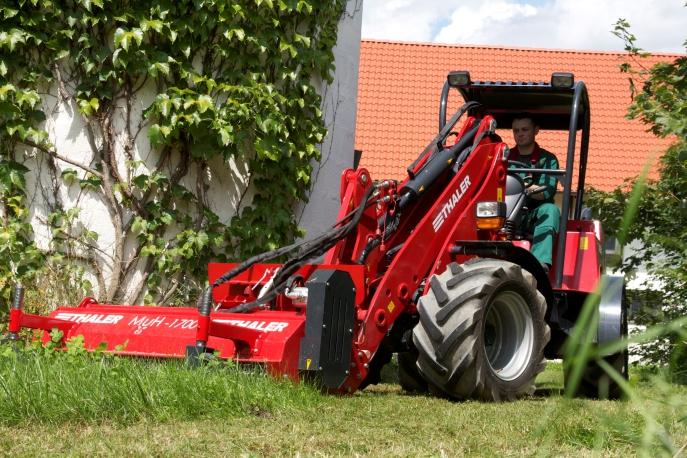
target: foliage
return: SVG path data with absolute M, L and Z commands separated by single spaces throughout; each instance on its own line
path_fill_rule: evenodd
M 186 291 L 202 276 L 208 259 L 238 259 L 289 242 L 300 233 L 292 215 L 293 204 L 303 199 L 310 183 L 311 161 L 320 158 L 317 146 L 325 136 L 316 84 L 322 79 L 330 82 L 337 25 L 345 4 L 343 0 L 332 2 L 311 0 L 163 1 L 152 4 L 145 2 L 15 0 L 0 5 L 3 24 L 0 34 L 0 164 L 3 228 L 0 267 L 1 293 L 6 299 L 10 282 L 35 277 L 47 256 L 57 265 L 74 266 L 73 279 L 83 278 L 84 269 L 94 273 L 101 301 L 169 301 Z M 73 127 L 82 123 L 91 150 L 80 155 L 50 141 L 49 130 L 55 128 L 54 115 L 73 113 Z M 241 214 L 220 216 L 227 202 L 211 203 L 207 195 L 232 168 L 249 171 L 233 179 L 238 190 L 234 205 Z M 79 211 L 94 206 L 101 209 L 115 235 L 106 251 Z M 38 223 L 51 231 L 51 243 L 40 252 L 34 244 L 31 224 Z M 30 217 L 27 196 L 49 208 L 47 214 Z M 25 181 L 29 175 L 40 192 L 28 192 Z M 49 179 L 38 177 L 41 169 L 49 171 Z
M 637 208 L 637 218 L 625 230 L 620 230 L 624 212 L 629 202 L 629 193 L 625 192 L 627 185 L 636 182 L 636 178 L 609 193 L 593 191 L 588 194 L 588 204 L 595 209 L 609 235 L 617 235 L 621 243 L 640 242 L 642 249 L 624 261 L 623 269 L 628 272 L 643 264 L 652 275 L 662 292 L 663 306 L 655 310 L 645 310 L 640 318 L 647 324 L 666 322 L 687 314 L 687 57 L 680 57 L 671 62 L 659 63 L 647 69 L 642 60 L 646 53 L 636 46 L 636 38 L 629 31 L 629 23 L 619 19 L 615 32 L 625 43 L 631 61 L 622 65 L 621 70 L 630 76 L 633 101 L 628 111 L 628 118 L 642 120 L 656 136 L 675 138 L 674 142 L 660 159 L 660 179 L 647 182 Z M 671 360 L 672 349 L 678 350 L 685 343 L 675 335 L 668 340 L 670 351 L 656 351 L 656 347 L 646 355 L 654 362 L 667 363 Z

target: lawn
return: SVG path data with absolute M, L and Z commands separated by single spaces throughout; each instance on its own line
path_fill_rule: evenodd
M 562 397 L 562 365 L 553 362 L 538 379 L 536 396 L 515 402 L 503 404 L 449 401 L 428 396 L 406 394 L 394 383 L 377 385 L 348 397 L 324 395 L 310 386 L 293 384 L 228 365 L 188 370 L 182 363 L 146 361 L 43 352 L 15 355 L 5 351 L 0 359 L 0 446 L 6 455 L 64 454 L 69 455 L 226 455 L 317 455 L 374 456 L 549 455 L 587 456 L 676 455 L 687 442 L 687 389 L 663 382 L 646 371 L 633 371 L 633 399 L 626 401 L 569 400 Z M 389 370 L 386 379 L 392 382 L 393 370 Z

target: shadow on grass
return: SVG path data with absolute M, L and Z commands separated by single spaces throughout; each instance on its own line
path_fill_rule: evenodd
M 535 398 L 547 398 L 555 396 L 563 396 L 564 392 L 564 389 L 558 386 L 543 386 L 541 387 L 537 387 L 532 397 Z

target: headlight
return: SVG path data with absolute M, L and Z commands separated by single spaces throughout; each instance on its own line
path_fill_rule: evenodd
M 567 72 L 554 72 L 551 77 L 551 86 L 558 88 L 572 88 L 574 84 L 574 74 Z
M 452 71 L 448 74 L 447 78 L 449 86 L 456 88 L 469 86 L 471 84 L 470 75 L 468 71 Z
M 504 202 L 489 201 L 485 202 L 478 202 L 476 206 L 476 224 L 478 229 L 500 229 L 505 222 L 506 212 L 506 205 Z

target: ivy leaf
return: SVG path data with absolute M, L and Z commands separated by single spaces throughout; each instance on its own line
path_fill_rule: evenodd
M 147 221 L 140 217 L 136 217 L 133 222 L 131 228 L 134 233 L 136 233 L 141 234 L 145 232 L 147 227 Z
M 148 69 L 149 73 L 154 77 L 157 77 L 158 73 L 159 72 L 163 74 L 164 76 L 168 76 L 170 72 L 170 65 L 167 63 L 160 62 L 156 62 L 152 64 L 151 64 Z
M 102 181 L 100 178 L 93 176 L 88 177 L 90 178 L 83 179 L 79 181 L 79 184 L 82 189 L 87 189 L 96 190 L 100 187 L 102 186 Z
M 209 96 L 205 95 L 200 95 L 196 102 L 196 104 L 199 112 L 202 113 L 206 112 L 209 108 L 214 108 L 214 104 L 212 100 Z
M 233 128 L 232 130 L 231 126 L 227 126 L 218 129 L 221 138 L 221 142 L 223 146 L 227 146 L 231 143 L 233 142 L 234 137 L 232 134 Z
M 120 54 L 122 50 L 121 48 L 116 48 L 112 55 L 112 62 L 115 67 L 120 66 L 125 66 L 125 62 L 120 58 Z
M 235 36 L 237 37 L 239 41 L 244 41 L 245 37 L 245 32 L 243 29 L 239 28 L 233 28 L 235 29 L 230 29 L 224 32 L 223 36 L 229 40 L 230 40 Z
M 163 25 L 164 25 L 162 21 L 158 19 L 153 19 L 155 20 L 145 20 L 141 21 L 140 26 L 142 32 L 146 32 L 150 29 L 152 29 L 159 33 L 162 31 Z
M 149 139 L 153 145 L 158 145 L 163 143 L 163 137 L 161 134 L 160 126 L 157 124 L 155 124 L 150 127 L 148 131 L 148 135 Z
M 78 176 L 76 170 L 70 169 L 65 169 L 61 174 L 62 179 L 69 185 L 73 183 L 77 180 Z
M 99 100 L 95 98 L 91 98 L 90 100 L 79 100 L 78 104 L 81 111 L 85 116 L 90 116 L 99 109 L 100 103 L 99 105 Z
M 133 30 L 132 35 L 138 46 L 140 46 L 142 42 L 143 38 L 143 32 L 142 30 L 137 28 Z
M 20 30 L 13 28 L 9 32 L 5 31 L 0 32 L 0 47 L 8 47 L 10 51 L 14 51 L 15 48 L 18 43 L 25 43 L 26 41 L 25 33 Z
M 159 252 L 158 248 L 156 246 L 152 245 L 146 245 L 142 247 L 141 252 L 141 257 L 145 257 L 156 256 Z
M 294 40 L 298 42 L 302 42 L 306 47 L 310 47 L 311 43 L 311 41 L 309 37 L 301 35 L 296 33 L 294 36 Z
M 130 34 L 126 32 L 121 28 L 117 28 L 114 35 L 114 48 L 121 48 L 127 51 L 130 43 Z

